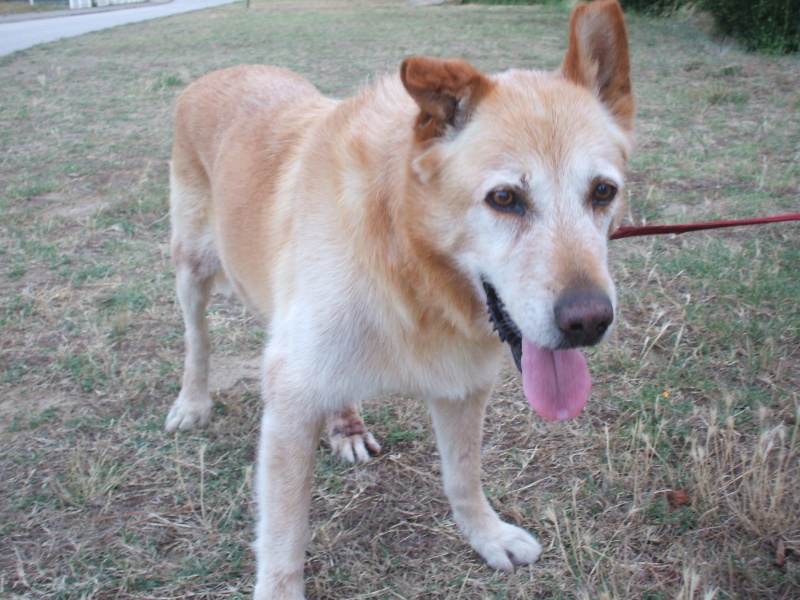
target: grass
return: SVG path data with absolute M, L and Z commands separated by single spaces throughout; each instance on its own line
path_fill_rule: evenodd
M 56 10 L 63 10 L 69 8 L 68 3 L 62 4 L 51 2 L 37 2 L 32 5 L 29 0 L 3 0 L 0 4 L 0 17 L 10 15 L 15 15 L 48 12 Z
M 182 360 L 182 330 L 168 257 L 167 172 L 173 102 L 185 85 L 210 70 L 249 61 L 295 68 L 328 94 L 347 95 L 412 52 L 462 57 L 489 71 L 511 66 L 555 68 L 565 51 L 568 11 L 564 4 L 507 7 L 470 5 L 411 9 L 403 1 L 309 2 L 256 1 L 248 11 L 240 4 L 114 29 L 26 50 L 0 59 L 0 213 L 0 553 L 0 596 L 12 598 L 243 598 L 253 591 L 251 476 L 259 412 L 255 367 L 264 334 L 236 301 L 218 298 L 212 306 L 215 417 L 208 431 L 165 436 L 163 419 L 178 390 Z M 622 311 L 612 340 L 588 354 L 595 381 L 592 400 L 579 420 L 559 424 L 543 423 L 529 411 L 513 369 L 501 375 L 487 420 L 483 485 L 501 515 L 536 533 L 546 550 L 538 564 L 503 575 L 485 567 L 456 530 L 440 484 L 438 461 L 424 410 L 414 401 L 395 398 L 367 404 L 366 419 L 385 451 L 367 466 L 344 468 L 320 449 L 313 498 L 313 532 L 306 569 L 307 593 L 311 598 L 791 598 L 800 596 L 800 270 L 800 232 L 794 223 L 757 228 L 615 242 L 611 249 Z M 751 56 L 715 41 L 702 21 L 628 16 L 638 111 L 638 148 L 629 175 L 630 222 L 670 222 L 795 212 L 800 184 L 799 58 Z

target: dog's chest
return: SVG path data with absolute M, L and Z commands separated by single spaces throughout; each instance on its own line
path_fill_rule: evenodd
M 358 357 L 361 371 L 370 384 L 377 385 L 370 395 L 388 393 L 394 393 L 426 398 L 442 398 L 461 399 L 491 384 L 496 377 L 502 356 L 502 346 L 496 339 L 471 338 L 434 327 L 429 330 L 403 331 L 396 327 L 364 330 L 357 340 L 352 340 L 358 348 L 348 355 L 353 358 Z
M 391 374 L 397 379 L 400 389 L 395 391 L 425 398 L 440 398 L 461 399 L 469 396 L 479 389 L 483 389 L 494 380 L 499 369 L 501 353 L 495 345 L 477 345 L 464 340 L 452 340 L 427 349 L 416 355 L 407 354 L 401 358 L 398 365 L 400 369 Z

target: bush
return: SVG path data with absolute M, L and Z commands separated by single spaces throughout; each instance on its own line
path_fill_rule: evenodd
M 751 50 L 761 50 L 774 53 L 797 52 L 800 48 L 800 0 L 702 0 L 702 7 L 712 15 L 717 29 L 722 34 L 740 39 Z
M 620 3 L 624 9 L 651 14 L 662 15 L 668 15 L 674 13 L 680 8 L 686 5 L 694 5 L 698 2 L 691 0 L 620 0 Z
M 564 2 L 566 0 L 462 0 L 463 3 L 468 4 L 477 4 L 500 5 L 521 5 L 552 4 L 559 4 Z
M 751 50 L 759 50 L 777 54 L 800 51 L 800 0 L 619 0 L 624 9 L 656 15 L 670 15 L 685 7 L 690 8 L 695 7 L 710 13 L 713 18 L 717 31 L 723 35 L 739 39 Z M 552 0 L 463 0 L 467 2 L 495 4 L 529 4 L 552 3 Z

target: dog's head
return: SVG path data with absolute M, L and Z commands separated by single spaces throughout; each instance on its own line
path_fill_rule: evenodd
M 627 39 L 621 8 L 615 0 L 604 0 L 575 8 L 571 19 L 569 48 L 559 72 L 510 71 L 494 76 L 484 75 L 465 62 L 416 57 L 406 59 L 401 67 L 401 81 L 420 107 L 415 127 L 417 151 L 411 165 L 420 186 L 430 196 L 426 204 L 431 230 L 426 232 L 471 280 L 478 293 L 484 296 L 501 338 L 508 342 L 523 376 L 523 388 L 532 406 L 546 419 L 574 418 L 584 407 L 591 384 L 585 360 L 577 348 L 602 341 L 614 321 L 617 299 L 607 263 L 607 242 L 622 218 L 624 207 L 623 171 L 632 148 L 633 107 Z

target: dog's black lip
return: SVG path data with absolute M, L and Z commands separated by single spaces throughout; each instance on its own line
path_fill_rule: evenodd
M 518 327 L 505 310 L 503 302 L 499 297 L 494 287 L 484 279 L 482 281 L 486 296 L 486 301 L 491 322 L 501 341 L 508 343 L 517 368 L 522 372 L 521 362 L 522 352 L 522 335 Z

